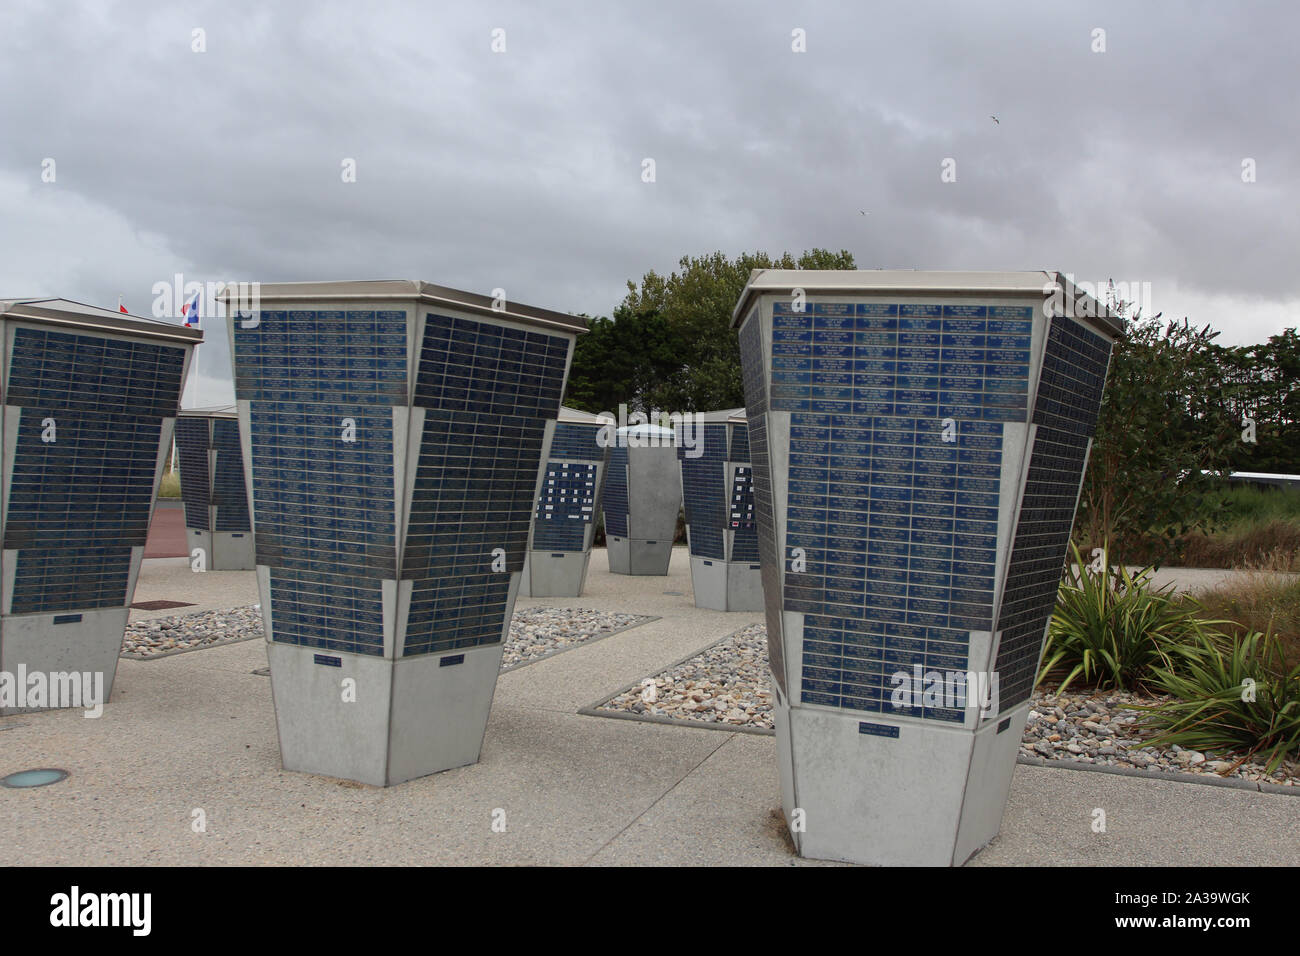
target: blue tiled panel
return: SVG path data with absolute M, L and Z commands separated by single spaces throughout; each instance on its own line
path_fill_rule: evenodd
M 557 460 L 602 462 L 605 458 L 605 450 L 598 443 L 601 426 L 570 422 L 561 422 L 556 425 L 550 450 L 550 458 Z
M 539 550 L 564 551 L 582 551 L 584 546 L 586 528 L 593 520 L 597 491 L 597 465 L 593 463 L 550 460 L 546 467 L 534 516 L 533 547 Z
M 774 303 L 771 407 L 792 412 L 786 547 L 805 549 L 807 571 L 786 574 L 783 609 L 804 612 L 802 700 L 854 711 L 893 713 L 891 674 L 966 670 L 970 631 L 991 629 L 1003 421 L 1026 421 L 1032 310 L 921 304 L 815 303 L 799 314 L 787 303 Z M 965 719 L 961 708 L 900 707 L 896 712 L 955 723 Z M 955 441 L 943 441 L 942 419 L 955 419 Z
M 186 527 L 198 531 L 210 531 L 210 487 L 211 479 L 209 471 L 210 428 L 208 419 L 191 416 L 177 417 L 175 425 L 175 436 L 177 456 L 181 480 L 181 492 L 186 514 Z
M 213 419 L 212 424 L 212 445 L 216 453 L 214 474 L 212 478 L 212 504 L 217 507 L 216 526 L 213 530 L 220 532 L 247 532 L 251 530 L 241 444 L 237 421 L 233 419 Z
M 405 405 L 407 401 L 407 316 L 403 310 L 371 311 L 269 311 L 260 311 L 258 324 L 250 329 L 237 322 L 235 330 L 235 388 L 238 399 L 274 402 L 290 396 L 295 402 L 352 405 Z
M 160 419 L 118 415 L 101 415 L 25 407 L 20 415 L 4 538 L 4 549 L 47 549 L 77 547 L 105 540 L 123 546 L 143 545 L 147 536 L 161 428 Z M 43 418 L 55 418 L 57 441 L 42 442 Z
M 788 694 L 783 649 L 782 610 L 782 555 L 777 551 L 771 469 L 767 437 L 768 381 L 759 309 L 755 307 L 745 319 L 738 334 L 747 420 L 746 431 L 751 457 L 758 552 L 763 589 L 769 659 L 774 682 L 783 695 Z
M 18 614 L 80 609 L 121 607 L 125 605 L 132 551 L 130 547 L 106 545 L 22 550 L 17 557 L 11 613 Z
M 496 643 L 502 639 L 511 573 L 522 569 L 546 419 L 557 415 L 570 343 L 566 338 L 429 314 L 415 387 L 416 403 L 427 407 L 406 546 L 402 562 L 402 578 L 414 580 L 404 653 L 409 656 Z M 494 550 L 505 551 L 505 570 L 492 569 Z
M 250 438 L 258 452 L 253 465 L 257 563 L 281 569 L 360 576 L 393 577 L 396 568 L 392 431 L 392 413 L 388 407 L 338 405 L 327 407 L 296 402 L 253 402 L 250 407 Z M 355 441 L 343 441 L 345 418 L 355 422 Z
M 532 418 L 488 416 L 476 421 L 474 417 L 431 411 L 426 416 L 403 561 L 403 578 L 441 577 L 471 568 L 484 569 L 490 564 L 492 549 L 505 548 L 510 570 L 521 570 L 544 423 Z
M 774 304 L 772 343 L 771 400 L 773 410 L 1007 421 L 1026 421 L 1032 308 L 942 306 L 929 304 L 809 304 L 805 312 L 796 312 L 788 302 Z
M 616 445 L 610 451 L 608 470 L 603 499 L 604 528 L 607 536 L 627 537 L 629 508 L 628 493 L 628 458 L 626 446 Z
M 755 308 L 746 319 L 739 334 L 743 384 L 746 398 L 747 432 L 753 471 L 753 487 L 765 615 L 768 632 L 767 643 L 773 680 L 783 695 L 788 694 L 783 650 L 782 607 L 782 555 L 777 551 L 772 482 L 767 434 L 767 405 L 765 365 L 759 314 Z
M 427 317 L 413 404 L 457 412 L 533 416 L 553 419 L 558 413 L 569 342 L 563 337 L 430 313 Z
M 133 546 L 143 546 L 147 537 L 163 417 L 176 414 L 184 356 L 184 348 L 116 340 L 74 333 L 16 328 L 4 403 L 23 408 L 18 418 L 3 548 L 16 551 L 11 610 L 14 614 L 125 606 Z M 46 418 L 54 420 L 53 442 L 42 441 Z
M 1078 492 L 1100 406 L 1111 347 L 1110 342 L 1070 318 L 1056 318 L 1051 321 L 1033 417 L 1038 427 L 1030 458 L 1023 501 L 1007 571 L 1007 581 L 997 627 L 1002 633 L 996 665 L 1000 678 L 999 699 L 1003 712 L 1027 700 L 1032 692 L 1045 629 L 1056 598 L 1074 518 Z
M 759 559 L 754 491 L 754 471 L 752 465 L 733 465 L 733 478 L 729 525 L 733 530 L 732 552 L 731 560 L 757 563 Z M 733 426 L 736 431 L 748 431 L 744 426 Z M 748 440 L 743 449 L 748 452 Z M 736 443 L 733 437 L 733 450 Z
M 748 429 L 743 423 L 731 424 L 731 448 L 729 456 L 729 460 L 733 462 L 747 462 L 751 461 L 748 438 Z
M 522 569 L 536 475 L 545 426 L 543 419 L 430 411 L 426 420 L 401 576 L 417 581 L 412 595 L 405 650 L 407 656 L 500 641 L 510 573 Z M 492 570 L 493 552 L 499 548 L 505 551 L 505 570 Z
M 740 329 L 738 338 L 741 356 L 742 385 L 746 399 L 746 412 L 749 430 L 753 428 L 753 420 L 768 411 L 768 401 L 767 390 L 768 372 L 764 354 L 761 324 L 758 309 L 753 309 Z M 757 456 L 757 451 L 752 451 L 751 456 Z
M 382 579 L 395 577 L 396 567 L 391 409 L 382 406 L 253 401 L 250 406 L 250 439 L 256 452 L 253 465 L 257 562 L 272 568 L 272 637 L 279 642 L 381 655 L 383 620 L 372 615 Z M 332 620 L 320 598 L 331 585 L 339 588 L 340 613 Z M 343 441 L 346 417 L 355 421 L 355 442 Z
M 728 452 L 728 426 L 724 424 L 705 424 L 703 428 L 703 441 L 693 449 L 678 446 L 677 457 L 681 463 L 685 520 L 689 528 L 690 553 L 695 556 L 721 560 L 726 560 L 724 531 L 727 520 L 727 497 L 728 489 L 724 466 Z M 688 457 L 687 450 L 697 453 L 696 457 Z
M 381 579 L 370 575 L 340 574 L 325 570 L 329 562 L 319 562 L 320 570 L 309 571 L 294 567 L 272 567 L 270 577 L 273 639 L 277 642 L 331 650 L 377 655 L 383 654 L 383 616 Z
M 538 550 L 557 551 L 582 551 L 586 540 L 586 529 L 593 522 L 599 490 L 598 462 L 604 462 L 605 450 L 597 442 L 600 426 L 578 423 L 558 423 L 555 429 L 534 515 L 532 546 Z
M 111 339 L 96 336 L 19 327 L 15 334 L 6 392 L 6 405 L 162 418 L 176 415 L 184 360 L 184 348 Z
M 407 313 L 402 310 L 262 310 L 256 327 L 235 326 L 236 396 L 249 401 L 257 562 L 271 567 L 273 641 L 374 655 L 383 654 L 381 582 L 397 574 L 393 461 L 392 406 L 407 403 Z M 345 418 L 353 421 L 355 441 L 345 441 Z

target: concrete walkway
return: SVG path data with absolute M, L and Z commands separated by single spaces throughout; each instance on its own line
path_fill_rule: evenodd
M 574 712 L 762 617 L 694 609 L 685 552 L 678 548 L 666 579 L 609 576 L 603 550 L 594 553 L 588 594 L 579 600 L 522 600 L 519 605 L 568 605 L 656 614 L 660 619 L 510 672 L 500 679 L 480 763 L 386 789 L 280 770 L 269 680 L 251 672 L 267 665 L 263 642 L 251 641 L 150 661 L 121 661 L 113 699 L 99 720 L 68 711 L 0 718 L 0 773 L 50 765 L 72 771 L 62 784 L 28 791 L 0 790 L 0 864 L 411 864 L 812 865 L 793 856 L 783 833 L 773 738 L 578 715 Z M 1000 837 L 973 860 L 973 865 L 1300 864 L 1297 797 L 1059 769 L 1018 766 Z M 136 597 L 193 600 L 197 609 L 256 602 L 252 572 L 193 574 L 182 561 L 147 561 Z M 1092 833 L 1093 809 L 1106 811 L 1107 833 Z M 496 809 L 505 810 L 505 833 L 491 829 Z M 193 832 L 194 811 L 202 811 L 207 832 Z

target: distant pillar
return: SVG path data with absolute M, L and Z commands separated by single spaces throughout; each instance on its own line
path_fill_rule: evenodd
M 752 469 L 744 408 L 703 414 L 703 439 L 696 448 L 679 447 L 685 514 L 688 536 L 693 589 L 696 607 L 725 611 L 756 611 L 764 608 L 753 500 Z
M 578 597 L 583 593 L 609 452 L 598 440 L 603 419 L 574 409 L 562 408 L 558 421 L 547 424 L 542 466 L 539 473 L 527 555 L 520 594 L 530 597 Z
M 604 520 L 608 561 L 610 573 L 634 575 L 664 575 L 668 572 L 681 504 L 681 477 L 677 462 L 673 429 L 641 424 L 622 428 L 616 431 L 616 443 L 610 454 L 609 473 L 604 496 Z
M 186 410 L 181 412 L 176 424 L 176 444 L 180 465 L 181 496 L 185 507 L 188 550 L 201 549 L 205 566 L 210 571 L 254 570 L 255 566 L 254 539 L 251 527 L 242 450 L 239 435 L 236 405 Z

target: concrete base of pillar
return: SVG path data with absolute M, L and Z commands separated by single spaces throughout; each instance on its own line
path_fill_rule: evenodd
M 273 697 L 283 769 L 388 786 L 478 761 L 504 647 L 499 644 L 394 660 L 346 652 L 323 651 L 308 647 L 267 643 Z M 355 681 L 350 693 L 344 682 L 348 677 Z
M 616 574 L 639 575 L 667 575 L 672 552 L 672 537 L 656 540 L 610 537 L 607 540 L 607 552 L 610 572 Z
M 808 706 L 790 706 L 778 698 L 774 708 L 784 812 L 800 856 L 882 866 L 959 866 L 997 835 L 1029 706 L 1029 702 L 974 730 L 893 720 L 868 714 L 849 714 Z
M 696 607 L 725 611 L 760 611 L 764 609 L 764 601 L 760 570 L 758 563 L 740 562 L 728 562 L 691 555 L 690 561 Z

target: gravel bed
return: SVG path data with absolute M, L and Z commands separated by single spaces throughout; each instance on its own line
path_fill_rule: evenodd
M 186 614 L 140 621 L 128 624 L 125 631 L 121 656 L 132 659 L 148 659 L 200 648 L 264 637 L 260 605 L 252 605 L 244 607 Z
M 1286 761 L 1270 775 L 1263 764 L 1239 762 L 1240 758 L 1208 751 L 1200 752 L 1172 745 L 1167 748 L 1153 748 L 1146 743 L 1154 734 L 1141 727 L 1142 713 L 1128 705 L 1150 706 L 1167 701 L 1169 697 L 1145 697 L 1137 694 L 1111 691 L 1094 695 L 1041 693 L 1034 701 L 1022 738 L 1021 754 L 1055 760 L 1066 759 L 1089 764 L 1173 772 L 1205 774 L 1287 786 L 1300 786 L 1300 761 Z
M 577 608 L 531 607 L 517 609 L 511 622 L 509 637 L 504 650 L 502 669 L 512 668 L 655 619 L 651 616 Z
M 1045 692 L 1035 698 L 1022 738 L 1021 753 L 1026 756 L 1099 765 L 1180 773 L 1207 774 L 1286 786 L 1300 786 L 1300 761 L 1288 761 L 1270 775 L 1262 764 L 1243 763 L 1228 755 L 1188 750 L 1175 745 L 1157 750 L 1146 743 L 1154 735 L 1140 726 L 1143 715 L 1131 705 L 1153 705 L 1166 699 L 1116 692 L 1062 695 Z M 771 694 L 765 625 L 755 623 L 653 678 L 655 689 L 651 695 L 645 682 L 600 704 L 596 709 L 714 724 L 772 729 Z
M 260 604 L 245 607 L 187 614 L 136 622 L 127 626 L 121 655 L 131 659 L 150 659 L 184 651 L 264 637 Z M 654 619 L 649 616 L 575 608 L 532 607 L 517 610 L 512 621 L 502 663 L 503 669 L 520 665 Z
M 765 625 L 755 624 L 744 628 L 696 656 L 654 677 L 655 691 L 648 695 L 648 683 L 618 695 L 600 705 L 599 709 L 683 719 L 718 725 L 745 726 L 773 730 L 772 707 Z

